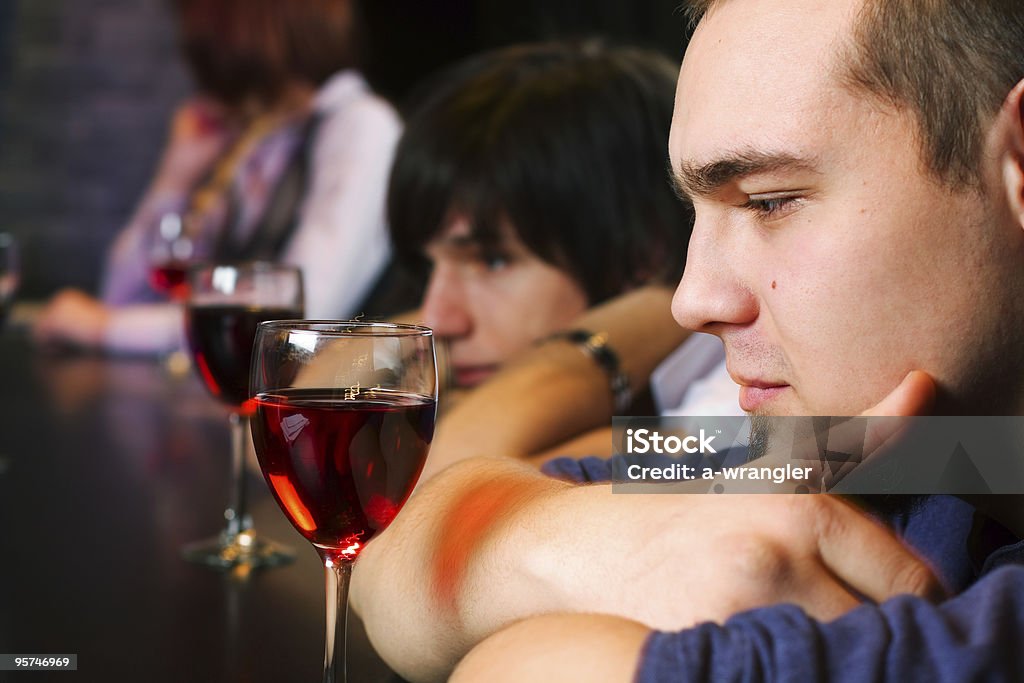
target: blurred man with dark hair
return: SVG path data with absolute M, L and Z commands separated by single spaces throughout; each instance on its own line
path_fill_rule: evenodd
M 680 275 L 692 218 L 665 180 L 666 146 L 673 108 L 675 67 L 658 53 L 591 42 L 549 43 L 504 48 L 465 60 L 428 83 L 420 102 L 412 109 L 396 153 L 388 195 L 389 225 L 398 256 L 413 266 L 429 262 L 431 272 L 421 311 L 422 320 L 449 346 L 453 385 L 468 389 L 480 384 L 515 354 L 569 324 L 587 308 L 649 283 L 669 289 Z

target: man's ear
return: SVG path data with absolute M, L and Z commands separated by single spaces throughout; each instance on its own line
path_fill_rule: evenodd
M 1003 130 L 1001 149 L 999 150 L 1003 188 L 1007 195 L 1008 207 L 1016 218 L 1022 229 L 1024 229 L 1024 80 L 1021 80 L 1011 91 L 1004 102 L 1003 107 L 998 117 L 999 125 Z

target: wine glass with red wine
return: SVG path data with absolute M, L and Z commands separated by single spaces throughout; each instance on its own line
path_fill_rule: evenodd
M 256 405 L 249 399 L 249 375 L 257 327 L 262 321 L 301 318 L 303 314 L 303 288 L 301 271 L 296 267 L 260 262 L 235 265 L 203 265 L 190 268 L 187 279 L 186 334 L 194 365 L 209 392 L 229 409 L 232 434 L 232 499 L 224 514 L 227 524 L 218 537 L 188 545 L 182 550 L 186 559 L 220 569 L 230 569 L 240 565 L 255 568 L 279 565 L 294 559 L 294 551 L 256 535 L 246 511 L 245 453 L 250 442 L 249 417 Z
M 180 301 L 187 297 L 187 274 L 190 267 L 208 256 L 208 239 L 198 234 L 195 228 L 196 219 L 188 214 L 169 212 L 160 215 L 153 229 L 148 235 L 146 249 L 149 261 L 149 285 L 156 292 L 173 300 Z
M 389 525 L 411 493 L 423 467 L 433 435 L 437 400 L 437 379 L 432 330 L 425 327 L 379 323 L 324 321 L 276 321 L 261 324 L 257 333 L 250 385 L 256 407 L 253 422 L 253 438 L 261 468 L 273 495 L 291 523 L 313 545 L 325 565 L 327 595 L 324 682 L 345 681 L 344 646 L 348 586 L 352 565 L 367 542 Z M 336 638 L 341 638 L 341 658 L 334 658 Z
M 14 297 L 18 287 L 20 276 L 19 260 L 16 240 L 9 233 L 0 233 L 0 330 L 2 330 L 8 314 L 13 305 Z

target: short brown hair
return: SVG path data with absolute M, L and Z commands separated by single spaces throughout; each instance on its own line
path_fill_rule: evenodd
M 236 105 L 251 98 L 267 103 L 275 101 L 288 81 L 299 80 L 317 87 L 336 71 L 356 65 L 355 33 L 352 3 L 345 0 L 173 0 L 179 24 L 182 50 L 200 89 L 229 105 Z
M 930 171 L 946 184 L 979 186 L 984 131 L 1014 86 L 1024 77 L 1024 0 L 865 0 L 854 29 L 852 47 L 845 55 L 847 68 L 844 76 L 846 84 L 915 114 L 920 131 L 922 157 Z M 688 0 L 686 10 L 694 23 L 722 0 Z
M 667 143 L 672 117 L 677 67 L 663 55 L 639 48 L 615 47 L 593 40 L 512 46 L 474 56 L 445 70 L 424 86 L 397 149 L 388 192 L 388 219 L 398 258 L 411 265 L 421 264 L 426 245 L 445 231 L 453 214 L 461 213 L 471 222 L 473 238 L 485 253 L 497 254 L 505 225 L 538 257 L 572 277 L 586 292 L 589 304 L 597 304 L 633 287 L 652 282 L 677 282 L 681 275 L 692 222 L 690 207 L 679 202 L 667 178 Z

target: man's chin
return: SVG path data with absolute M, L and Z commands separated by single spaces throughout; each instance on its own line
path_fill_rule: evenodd
M 794 411 L 796 402 L 793 388 L 787 384 L 778 386 L 760 387 L 742 386 L 739 391 L 739 404 L 742 410 L 750 415 L 786 415 L 799 414 Z

